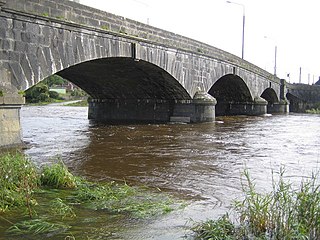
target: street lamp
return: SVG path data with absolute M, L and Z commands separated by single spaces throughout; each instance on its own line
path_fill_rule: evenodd
M 241 6 L 243 9 L 243 19 L 242 34 L 242 59 L 244 59 L 244 42 L 245 26 L 245 5 L 240 3 L 230 1 L 226 1 L 227 3 L 234 4 Z
M 278 75 L 277 74 L 277 45 L 275 42 L 274 56 L 274 76 Z M 263 37 L 266 39 L 271 39 L 266 36 Z M 276 42 L 274 40 L 272 41 Z

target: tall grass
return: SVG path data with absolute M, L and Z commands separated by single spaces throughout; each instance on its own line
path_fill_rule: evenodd
M 0 156 L 0 212 L 4 212 L 12 208 L 24 206 L 27 206 L 28 213 L 31 217 L 32 215 L 31 205 L 35 204 L 35 199 L 31 198 L 34 191 L 39 185 L 39 180 L 37 170 L 33 164 L 26 158 L 22 154 L 16 153 L 18 154 L 7 154 Z
M 234 231 L 230 231 L 227 236 L 220 238 L 215 238 L 213 233 L 217 230 L 217 226 L 220 228 L 225 225 L 230 226 L 231 219 L 224 219 L 223 223 L 220 219 L 214 221 L 210 220 L 198 225 L 193 229 L 196 234 L 196 239 L 264 239 L 268 240 L 297 239 L 320 239 L 320 194 L 319 190 L 318 177 L 314 175 L 307 180 L 301 181 L 300 187 L 294 187 L 292 183 L 284 180 L 284 170 L 281 169 L 278 181 L 273 180 L 273 188 L 271 192 L 263 194 L 256 191 L 255 185 L 246 169 L 244 172 L 245 182 L 243 186 L 244 197 L 242 201 L 236 201 L 232 207 L 232 211 L 237 217 L 237 221 L 232 223 L 234 227 Z
M 71 189 L 77 187 L 77 178 L 70 173 L 68 169 L 62 161 L 61 160 L 51 165 L 48 165 L 43 167 L 40 179 L 42 185 L 44 186 L 48 186 L 56 188 L 67 188 Z

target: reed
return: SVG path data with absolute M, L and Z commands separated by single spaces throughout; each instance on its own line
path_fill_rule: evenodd
M 284 170 L 281 168 L 278 181 L 272 180 L 273 188 L 271 192 L 263 194 L 256 191 L 256 187 L 247 170 L 244 171 L 245 183 L 243 186 L 244 199 L 240 201 L 235 201 L 231 210 L 237 217 L 236 221 L 231 221 L 229 217 L 224 217 L 217 220 L 210 220 L 195 226 L 194 229 L 196 239 L 264 239 L 268 240 L 297 239 L 319 239 L 320 233 L 320 196 L 318 180 L 317 175 L 312 175 L 308 180 L 302 180 L 300 186 L 296 187 L 290 182 L 284 180 Z M 232 229 L 229 224 L 232 223 L 234 231 L 223 232 L 227 234 L 220 238 L 215 238 L 215 234 L 220 228 Z

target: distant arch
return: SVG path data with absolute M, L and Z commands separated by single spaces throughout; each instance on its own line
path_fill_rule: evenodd
M 253 98 L 251 93 L 248 87 L 241 77 L 231 74 L 229 74 L 222 77 L 217 81 L 215 83 L 211 88 L 208 93 L 216 98 L 217 102 L 216 109 L 216 115 L 229 115 L 229 106 L 231 103 L 233 104 L 253 102 Z
M 269 105 L 270 104 L 273 104 L 279 102 L 278 96 L 277 95 L 274 89 L 270 88 L 266 88 L 268 89 L 265 89 L 263 93 L 262 92 L 261 97 L 267 101 Z

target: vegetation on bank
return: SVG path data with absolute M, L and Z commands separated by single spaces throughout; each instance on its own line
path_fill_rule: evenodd
M 82 178 L 74 176 L 60 160 L 51 165 L 47 165 L 39 169 L 23 155 L 18 153 L 16 154 L 5 154 L 0 157 L 0 222 L 2 222 L 0 229 L 0 237 L 2 229 L 7 236 L 36 236 L 40 238 L 59 236 L 67 237 L 72 236 L 72 232 L 76 221 L 80 222 L 91 221 L 83 217 L 92 218 L 93 215 L 101 212 L 102 218 L 121 216 L 125 216 L 131 219 L 136 219 L 147 218 L 152 216 L 166 213 L 171 211 L 179 205 L 173 205 L 173 200 L 163 193 L 155 192 L 145 188 L 141 188 L 131 187 L 126 184 L 118 184 L 114 182 L 107 182 L 101 183 L 88 181 Z M 97 228 L 94 233 L 102 236 L 107 232 L 101 233 Z M 95 239 L 89 234 L 86 239 Z M 85 211 L 87 216 L 82 216 Z M 7 227 L 3 229 L 6 223 Z M 76 239 L 74 237 L 67 239 Z M 105 227 L 105 219 L 103 223 Z
M 317 109 L 313 108 L 305 111 L 307 112 L 305 113 L 316 114 L 320 114 L 320 108 L 315 108 Z
M 233 222 L 228 214 L 221 217 L 217 220 L 209 220 L 197 225 L 192 229 L 195 233 L 195 239 L 212 240 L 230 240 L 257 239 L 261 240 L 306 239 L 319 239 L 320 233 L 320 196 L 318 178 L 314 176 L 307 180 L 302 181 L 299 188 L 295 188 L 292 183 L 285 181 L 283 177 L 284 171 L 281 170 L 280 176 L 278 181 L 273 180 L 273 189 L 270 193 L 262 194 L 256 191 L 254 183 L 250 177 L 248 171 L 243 172 L 247 183 L 243 185 L 244 200 L 240 201 L 236 201 L 232 207 L 232 212 L 237 217 Z
M 318 103 L 314 105 L 313 108 L 309 109 L 306 110 L 306 113 L 315 114 L 320 114 L 320 103 Z
M 88 106 L 88 100 L 81 100 L 73 103 L 65 104 L 64 106 L 80 107 L 84 107 Z
M 68 84 L 68 81 L 64 79 L 57 75 L 52 75 L 39 83 L 33 86 L 24 92 L 24 94 L 27 103 L 36 104 L 47 104 L 55 102 L 59 102 L 68 100 L 86 98 L 87 94 L 82 90 L 76 87 L 75 86 L 72 90 L 67 88 Z M 60 93 L 56 92 L 58 91 L 50 90 L 56 87 L 62 87 L 67 90 L 65 94 Z

